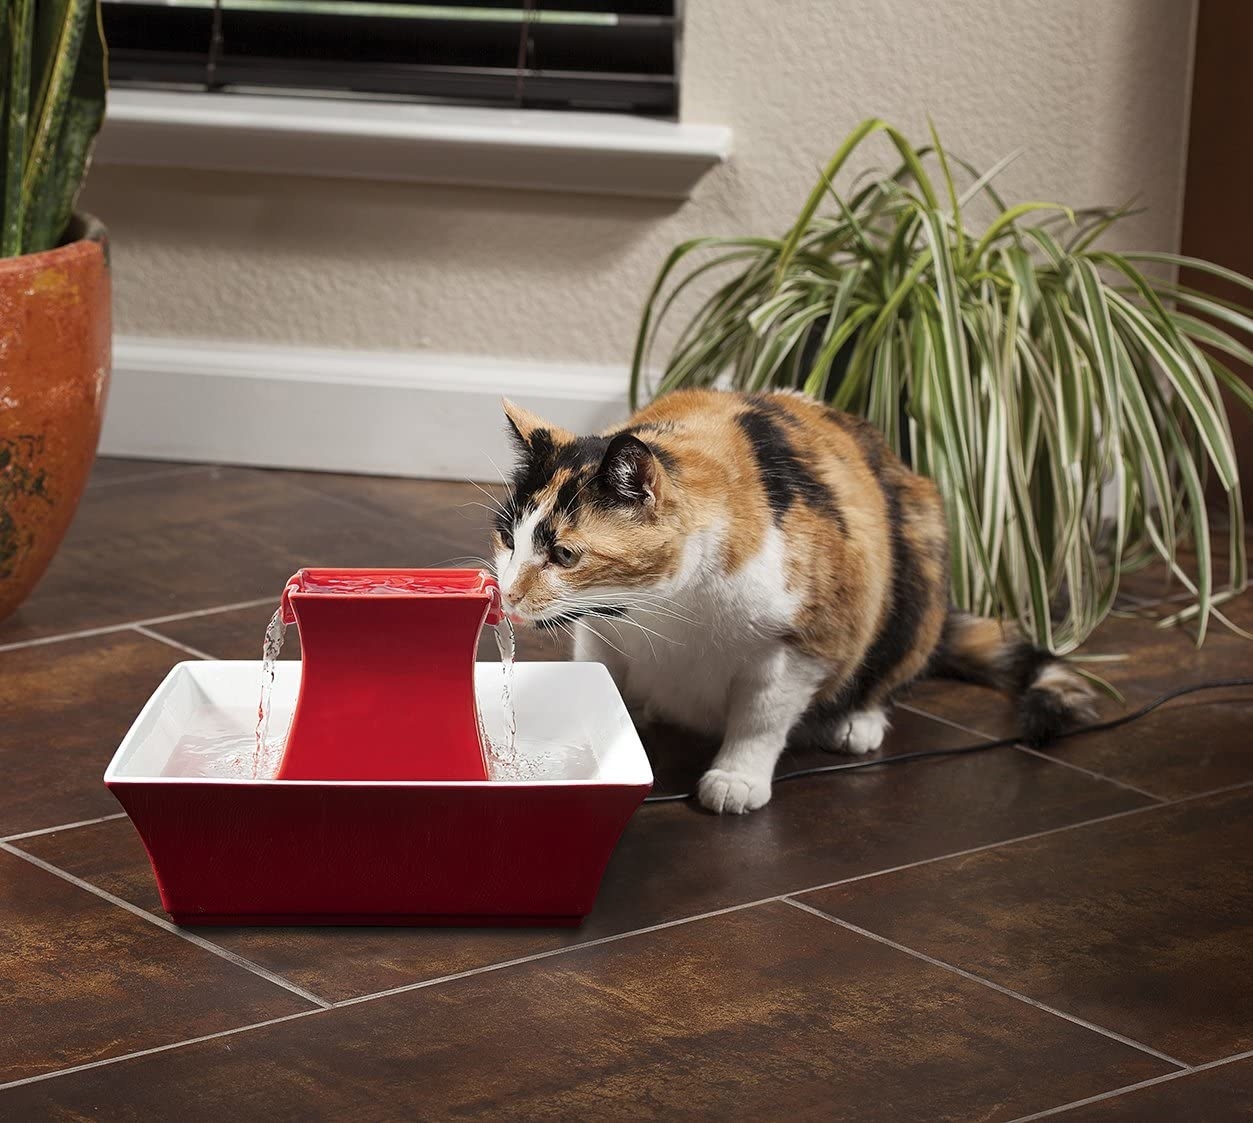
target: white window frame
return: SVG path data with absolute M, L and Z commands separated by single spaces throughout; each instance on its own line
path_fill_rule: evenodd
M 690 124 L 627 115 L 486 108 L 311 97 L 208 93 L 124 88 L 110 91 L 107 117 L 93 156 L 98 164 L 183 168 L 524 189 L 672 199 L 686 199 L 704 174 L 730 157 L 731 129 L 720 125 Z

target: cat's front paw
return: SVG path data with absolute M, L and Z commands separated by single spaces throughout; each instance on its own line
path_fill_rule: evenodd
M 887 715 L 882 709 L 877 708 L 851 714 L 837 723 L 834 735 L 833 751 L 861 755 L 878 750 L 881 746 L 889 726 Z
M 762 808 L 771 798 L 771 778 L 743 772 L 714 769 L 706 772 L 699 782 L 697 790 L 698 800 L 704 808 L 717 814 L 740 814 Z

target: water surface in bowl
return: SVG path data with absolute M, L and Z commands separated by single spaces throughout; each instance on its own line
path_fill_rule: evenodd
M 255 728 L 256 710 L 246 705 L 228 707 L 205 703 L 193 708 L 160 774 L 167 777 L 272 780 L 278 769 L 286 736 L 268 741 L 259 755 Z M 531 738 L 518 734 L 512 756 L 508 761 L 489 754 L 489 780 L 506 782 L 592 779 L 598 762 L 591 743 Z M 500 724 L 500 715 L 491 715 L 497 719 L 492 725 Z

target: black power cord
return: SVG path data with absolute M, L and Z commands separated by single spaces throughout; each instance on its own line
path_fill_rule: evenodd
M 773 784 L 816 775 L 897 764 L 924 759 L 963 755 L 1022 744 L 1022 737 L 1012 736 L 965 746 L 914 751 L 880 758 L 800 769 L 775 775 Z M 1174 699 L 1198 692 L 1229 688 L 1253 687 L 1253 677 L 1211 681 L 1179 688 L 1162 695 L 1133 712 L 1102 722 L 1078 726 L 1059 734 L 1054 741 L 1072 737 L 1111 730 L 1138 720 Z M 682 802 L 694 798 L 694 792 L 647 796 L 644 803 Z

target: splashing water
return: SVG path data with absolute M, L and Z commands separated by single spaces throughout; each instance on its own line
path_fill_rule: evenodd
M 501 661 L 502 673 L 502 706 L 505 724 L 505 733 L 502 743 L 489 741 L 490 751 L 495 760 L 504 765 L 513 765 L 516 754 L 516 712 L 513 700 L 513 689 L 515 646 L 515 635 L 512 622 L 504 616 L 495 626 L 495 638 Z
M 272 695 L 276 671 L 276 664 L 285 640 L 286 627 L 281 606 L 274 614 L 265 632 L 263 647 L 262 680 L 255 735 L 251 774 L 254 779 L 258 777 L 268 753 L 268 738 Z
M 514 755 L 507 763 L 494 754 L 489 762 L 489 780 L 496 782 L 518 782 L 522 781 L 587 779 L 595 775 L 598 760 L 591 744 L 548 740 L 540 740 L 522 737 L 516 739 Z
M 264 754 L 258 766 L 255 734 L 251 728 L 251 715 L 247 707 L 223 707 L 206 704 L 196 708 L 188 718 L 182 735 L 176 744 L 162 771 L 163 776 L 190 778 L 273 779 L 278 767 L 278 758 L 273 754 Z
M 255 736 L 252 731 L 252 711 L 248 706 L 230 707 L 206 704 L 196 708 L 188 717 L 183 732 L 161 770 L 162 776 L 182 778 L 274 781 L 280 761 L 281 741 L 269 746 L 258 771 L 254 773 Z M 505 763 L 493 753 L 489 760 L 489 781 L 497 783 L 592 779 L 596 774 L 599 759 L 589 741 L 560 741 L 519 736 L 513 761 Z

